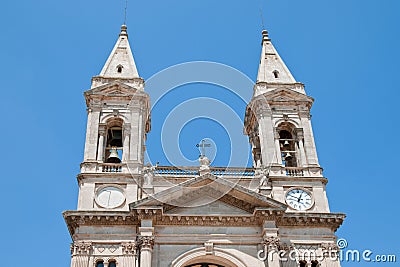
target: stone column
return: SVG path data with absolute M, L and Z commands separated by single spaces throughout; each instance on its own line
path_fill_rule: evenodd
M 303 140 L 304 138 L 303 129 L 301 128 L 296 128 L 296 137 L 297 137 L 299 153 L 300 167 L 304 167 L 307 166 L 307 158 L 305 153 Z
M 137 246 L 136 242 L 132 241 L 133 242 L 125 242 L 121 244 L 122 248 L 123 255 L 122 260 L 122 264 L 119 266 L 126 267 L 136 267 L 136 261 L 137 251 L 136 253 Z
M 97 157 L 97 161 L 103 162 L 104 160 L 104 156 L 105 146 L 104 148 L 105 141 L 106 129 L 106 125 L 102 124 L 103 125 L 99 125 L 99 139 L 98 146 Z
M 260 108 L 260 110 L 257 110 L 257 118 L 259 126 L 259 133 L 261 149 L 262 161 L 264 167 L 268 167 L 276 163 L 274 159 L 276 155 L 275 149 L 275 145 L 273 145 L 274 139 L 274 135 L 273 124 L 270 110 L 264 107 Z
M 123 128 L 123 149 L 122 162 L 128 162 L 129 160 L 129 148 L 131 131 L 131 127 L 129 123 L 126 123 Z
M 85 267 L 89 266 L 89 263 L 92 250 L 92 243 L 90 242 L 76 241 L 78 242 L 74 242 L 71 246 L 71 252 L 72 256 L 71 263 L 71 267 Z
M 86 134 L 85 147 L 84 157 L 84 161 L 94 161 L 96 160 L 96 156 L 98 140 L 98 134 L 100 115 L 100 109 L 96 107 L 97 108 L 93 107 L 88 109 L 88 117 Z
M 304 137 L 304 144 L 305 152 L 307 159 L 307 165 L 310 166 L 319 166 L 318 160 L 315 143 L 314 140 L 309 112 L 300 112 L 300 116 L 302 127 L 303 125 Z
M 152 265 L 152 255 L 154 243 L 154 236 L 140 236 L 139 238 L 140 252 L 140 267 L 151 267 Z

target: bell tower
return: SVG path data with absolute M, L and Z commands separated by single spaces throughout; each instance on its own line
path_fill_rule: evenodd
M 258 173 L 262 173 L 260 180 L 259 191 L 264 193 L 279 201 L 289 205 L 289 211 L 298 211 L 329 212 L 329 207 L 325 191 L 326 179 L 322 174 L 322 169 L 319 164 L 312 129 L 310 112 L 314 99 L 306 94 L 303 84 L 296 81 L 273 45 L 267 31 L 262 31 L 262 49 L 257 78 L 254 88 L 253 96 L 246 109 L 245 122 L 245 134 L 249 135 L 249 140 L 252 146 L 253 165 Z M 304 207 L 301 203 L 294 203 L 291 208 L 289 195 L 294 189 L 304 190 L 312 196 L 313 205 Z
M 84 159 L 81 165 L 81 172 L 78 176 L 80 189 L 79 194 L 78 210 L 105 209 L 116 208 L 128 211 L 128 203 L 135 201 L 140 193 L 137 185 L 143 165 L 146 135 L 150 130 L 150 107 L 148 94 L 144 92 L 144 80 L 139 76 L 128 40 L 127 27 L 123 25 L 117 41 L 112 51 L 99 75 L 92 78 L 91 89 L 84 93 L 88 113 Z

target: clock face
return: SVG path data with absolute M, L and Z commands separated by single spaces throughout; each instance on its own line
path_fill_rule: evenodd
M 306 191 L 302 189 L 291 189 L 286 195 L 286 203 L 292 208 L 301 211 L 303 211 L 311 208 L 313 204 L 313 199 L 310 192 Z
M 119 188 L 110 186 L 108 187 L 103 188 L 97 192 L 96 201 L 99 205 L 105 208 L 115 208 L 123 204 L 125 200 L 125 197 L 122 190 Z

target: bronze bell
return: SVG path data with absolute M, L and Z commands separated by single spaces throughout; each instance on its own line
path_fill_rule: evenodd
M 285 159 L 290 160 L 292 157 L 292 155 L 288 152 L 285 157 Z
M 288 146 L 289 145 L 289 141 L 287 140 L 284 141 L 284 146 Z
M 118 154 L 117 149 L 116 147 L 112 147 L 110 151 L 110 154 L 106 161 L 108 163 L 119 163 L 122 161 L 119 158 Z

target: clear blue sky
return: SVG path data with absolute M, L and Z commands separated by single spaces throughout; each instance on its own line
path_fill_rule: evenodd
M 308 0 L 250 1 L 205 0 L 201 1 L 129 1 L 127 22 L 130 40 L 140 74 L 146 79 L 170 65 L 195 60 L 206 60 L 219 62 L 235 67 L 255 81 L 260 53 L 261 27 L 259 6 L 263 6 L 265 24 L 276 47 L 298 81 L 305 83 L 307 92 L 316 99 L 312 110 L 314 130 L 320 161 L 329 180 L 328 194 L 332 211 L 347 213 L 348 217 L 337 234 L 349 240 L 349 248 L 369 249 L 375 252 L 397 254 L 400 261 L 398 220 L 400 176 L 399 171 L 399 102 L 398 65 L 400 61 L 399 16 L 400 0 L 333 1 Z M 2 239 L 1 246 L 3 266 L 25 266 L 28 258 L 31 266 L 69 266 L 69 235 L 61 214 L 63 210 L 76 209 L 78 187 L 75 179 L 82 158 L 86 121 L 85 103 L 82 93 L 89 88 L 91 77 L 98 74 L 116 40 L 123 17 L 124 1 L 85 0 L 55 1 L 44 0 L 30 1 L 2 1 L 0 21 L 1 36 L 0 53 L 2 131 L 1 176 L 3 200 L 1 222 Z M 192 122 L 196 135 L 188 127 L 182 131 L 181 141 L 184 153 L 189 157 L 197 155 L 192 145 L 205 135 L 225 143 L 226 137 L 219 127 L 210 121 L 205 133 L 202 123 Z M 193 85 L 181 88 L 174 101 L 184 100 L 193 96 L 212 96 L 218 92 L 219 98 L 228 101 L 231 96 L 212 86 Z M 149 134 L 149 147 L 157 147 L 156 136 Z M 362 266 L 397 266 L 393 264 L 361 263 Z M 226 156 L 221 152 L 214 165 L 225 162 Z M 162 108 L 173 108 L 176 102 L 166 101 Z M 153 125 L 163 119 L 153 112 Z M 342 266 L 360 266 L 360 263 L 343 263 Z M 242 103 L 236 102 L 236 109 L 240 111 Z

